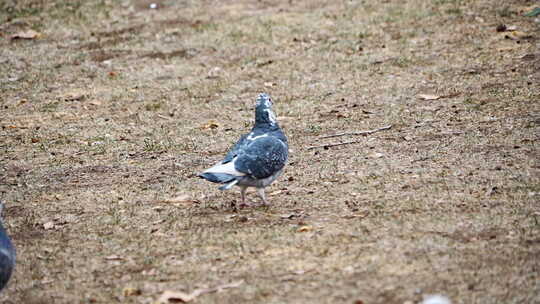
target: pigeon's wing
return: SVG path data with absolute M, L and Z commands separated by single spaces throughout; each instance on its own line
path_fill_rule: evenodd
M 252 133 L 248 133 L 248 134 L 243 135 L 237 142 L 228 152 L 224 158 L 221 162 L 223 164 L 227 163 L 233 160 L 233 158 L 237 156 L 239 152 L 240 151 L 245 147 L 248 142 L 247 138 Z
M 283 168 L 287 162 L 288 154 L 288 147 L 286 143 L 279 139 L 273 136 L 262 136 L 250 142 L 249 142 L 247 146 L 240 151 L 235 162 L 235 169 L 240 172 L 250 175 L 255 178 L 260 179 L 266 178 L 274 174 Z
M 0 290 L 3 289 L 9 280 L 11 276 L 14 266 L 13 261 L 9 255 L 7 253 L 1 252 L 0 255 Z
M 6 285 L 8 281 L 11 276 L 14 266 L 15 262 L 15 251 L 9 238 L 3 226 L 0 221 L 0 290 Z

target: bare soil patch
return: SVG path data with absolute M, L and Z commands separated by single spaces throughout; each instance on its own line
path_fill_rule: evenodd
M 6 201 L 5 222 L 19 253 L 15 275 L 0 297 L 3 303 L 155 303 L 165 290 L 181 291 L 201 303 L 419 303 L 427 294 L 443 294 L 456 303 L 540 303 L 540 150 L 540 34 L 538 18 L 523 16 L 538 5 L 538 1 L 439 0 L 371 1 L 45 1 L 29 0 L 0 3 L 0 198 Z M 270 208 L 234 208 L 240 198 L 239 191 L 220 192 L 215 185 L 197 179 L 195 174 L 219 160 L 235 140 L 251 128 L 255 95 L 264 91 L 274 97 L 277 116 L 291 143 L 290 161 L 283 176 L 268 189 Z M 392 128 L 371 134 L 322 138 L 328 135 L 377 129 L 388 125 Z

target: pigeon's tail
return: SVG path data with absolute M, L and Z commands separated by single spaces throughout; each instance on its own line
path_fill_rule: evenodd
M 218 173 L 204 172 L 200 174 L 199 173 L 198 177 L 205 179 L 211 182 L 216 183 L 224 184 L 232 181 L 236 179 L 236 176 L 224 173 Z
M 227 190 L 231 189 L 234 185 L 238 183 L 239 181 L 240 180 L 236 179 L 231 182 L 218 188 L 220 190 Z
M 210 173 L 206 172 L 206 173 L 199 174 L 198 177 L 205 179 L 211 182 L 223 184 L 226 184 L 218 188 L 221 190 L 228 190 L 238 183 L 238 181 L 237 176 L 229 175 L 231 174 L 219 173 Z
M 236 170 L 235 165 L 235 158 L 233 161 L 225 163 L 220 163 L 206 170 L 200 174 L 198 176 L 207 180 L 214 183 L 227 184 L 219 188 L 222 190 L 228 190 L 238 182 L 237 179 L 245 174 Z

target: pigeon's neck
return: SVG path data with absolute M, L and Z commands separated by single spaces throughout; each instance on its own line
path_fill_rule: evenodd
M 256 108 L 255 115 L 255 125 L 277 125 L 276 117 L 271 107 L 263 106 L 259 106 Z
M 258 122 L 256 121 L 254 126 L 253 129 L 255 131 L 260 131 L 264 133 L 266 132 L 270 132 L 274 131 L 279 130 L 279 126 L 277 123 L 263 122 Z

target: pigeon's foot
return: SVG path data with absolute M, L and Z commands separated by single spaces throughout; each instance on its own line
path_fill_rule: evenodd
M 264 190 L 264 188 L 257 188 L 257 192 L 261 198 L 262 202 L 262 204 L 268 206 L 270 205 L 266 198 Z

